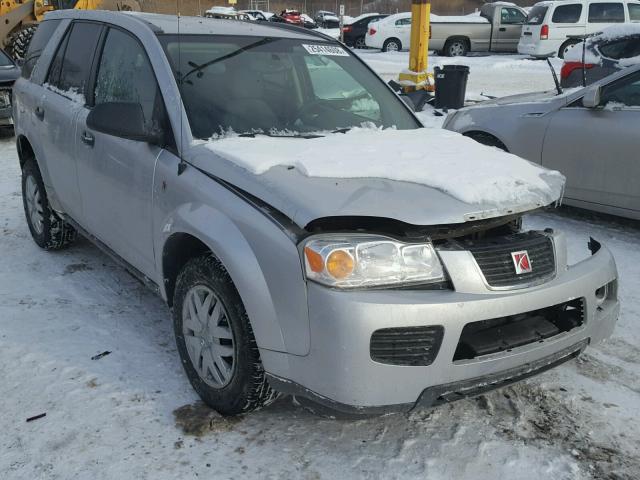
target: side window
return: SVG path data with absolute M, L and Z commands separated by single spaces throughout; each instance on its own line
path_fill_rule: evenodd
M 607 86 L 603 90 L 600 104 L 611 107 L 620 106 L 640 107 L 640 73 L 635 73 Z
M 506 25 L 513 24 L 524 24 L 526 20 L 525 16 L 520 10 L 513 8 L 502 8 L 501 13 L 501 23 Z
M 92 61 L 102 27 L 98 24 L 82 22 L 75 22 L 60 45 L 50 68 L 47 83 L 63 92 L 84 95 L 86 84 L 87 84 Z
M 633 4 L 629 3 L 628 6 L 630 21 L 635 22 L 640 22 L 640 4 Z
M 22 69 L 22 76 L 25 78 L 30 78 L 33 70 L 42 52 L 51 38 L 61 21 L 62 20 L 46 20 L 40 23 L 29 45 Z
M 396 26 L 406 26 L 411 25 L 411 18 L 404 18 L 397 20 L 395 23 Z
M 566 24 L 577 23 L 581 17 L 582 11 L 582 4 L 572 4 L 570 5 L 562 5 L 557 7 L 554 12 L 552 18 L 552 23 Z
M 636 37 L 628 38 L 607 43 L 599 47 L 601 54 L 605 57 L 613 59 L 618 59 L 631 58 L 640 56 L 640 38 Z
M 155 75 L 144 49 L 138 41 L 127 33 L 112 28 L 108 32 L 97 72 L 94 93 L 94 105 L 115 102 L 137 103 L 141 105 L 146 123 L 151 129 L 157 115 L 153 115 L 162 104 Z
M 589 7 L 589 23 L 625 23 L 625 15 L 623 3 L 592 3 Z
M 364 120 L 381 121 L 381 112 L 380 105 L 361 84 L 329 57 L 322 55 L 305 55 L 305 60 L 308 71 L 313 93 L 318 99 L 332 102 L 336 108 L 359 116 Z

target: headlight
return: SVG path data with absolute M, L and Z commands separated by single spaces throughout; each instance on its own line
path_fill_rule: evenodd
M 444 280 L 444 270 L 431 243 L 403 243 L 385 237 L 369 235 L 342 235 L 334 234 L 314 236 L 305 243 L 303 253 L 307 278 L 325 285 L 341 288 L 351 288 L 411 284 L 440 282 Z

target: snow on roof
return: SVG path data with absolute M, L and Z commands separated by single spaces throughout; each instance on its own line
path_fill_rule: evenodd
M 379 15 L 379 13 L 365 13 L 358 16 L 350 18 L 348 23 L 345 20 L 345 24 L 350 24 L 351 24 L 363 19 L 374 16 Z
M 561 197 L 565 178 L 558 172 L 550 171 L 518 157 L 478 143 L 457 133 L 433 128 L 406 130 L 367 128 L 354 128 L 345 134 L 331 134 L 315 139 L 281 138 L 258 135 L 254 138 L 229 136 L 206 143 L 210 150 L 256 175 L 260 175 L 277 166 L 292 166 L 308 177 L 339 178 L 379 178 L 420 184 L 440 190 L 466 203 L 499 205 L 528 204 L 550 205 Z

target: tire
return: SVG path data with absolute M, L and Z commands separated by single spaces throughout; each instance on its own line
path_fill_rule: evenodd
M 38 246 L 46 250 L 59 250 L 71 244 L 77 238 L 77 233 L 74 228 L 58 215 L 50 206 L 40 171 L 34 160 L 27 160 L 22 170 L 22 194 L 26 220 L 33 239 Z
M 491 147 L 498 148 L 508 153 L 508 150 L 504 143 L 494 136 L 488 133 L 482 132 L 472 132 L 464 135 L 470 138 L 481 144 Z
M 469 51 L 469 47 L 468 42 L 464 39 L 453 39 L 447 41 L 444 48 L 444 54 L 449 57 L 466 56 Z
M 559 49 L 558 54 L 558 58 L 563 59 L 568 48 L 581 42 L 575 39 L 570 39 L 563 43 Z
M 185 372 L 194 389 L 205 403 L 223 415 L 237 415 L 256 410 L 272 402 L 277 398 L 277 394 L 269 385 L 261 362 L 259 352 L 247 314 L 241 299 L 227 271 L 213 255 L 209 254 L 189 260 L 178 276 L 174 296 L 173 311 L 174 329 L 177 346 Z
M 7 52 L 13 59 L 23 59 L 27 52 L 28 47 L 35 32 L 37 27 L 36 25 L 28 25 L 30 26 L 24 27 L 10 35 L 7 40 Z
M 362 36 L 355 39 L 354 46 L 356 49 L 363 49 L 367 48 L 366 45 L 364 36 Z
M 383 44 L 382 49 L 383 52 L 396 51 L 401 51 L 402 47 L 402 45 L 399 39 L 395 38 L 390 38 L 385 40 Z

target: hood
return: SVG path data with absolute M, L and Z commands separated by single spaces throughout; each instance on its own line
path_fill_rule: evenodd
M 250 138 L 234 136 L 211 141 L 196 148 L 197 153 L 191 160 L 195 166 L 248 192 L 282 212 L 303 229 L 310 221 L 325 217 L 354 216 L 390 218 L 414 225 L 433 225 L 452 224 L 522 212 L 551 204 L 561 198 L 565 178 L 558 172 L 547 170 L 513 155 L 480 144 L 456 133 L 438 129 L 395 130 L 391 129 L 355 128 L 347 133 L 327 133 L 324 137 L 311 139 L 272 137 L 260 135 Z
M 500 106 L 514 105 L 531 104 L 547 104 L 551 108 L 557 103 L 566 103 L 568 97 L 572 95 L 577 89 L 565 89 L 564 93 L 559 96 L 555 90 L 543 92 L 539 92 L 520 94 L 503 97 L 484 101 L 464 109 L 472 109 L 477 107 Z

